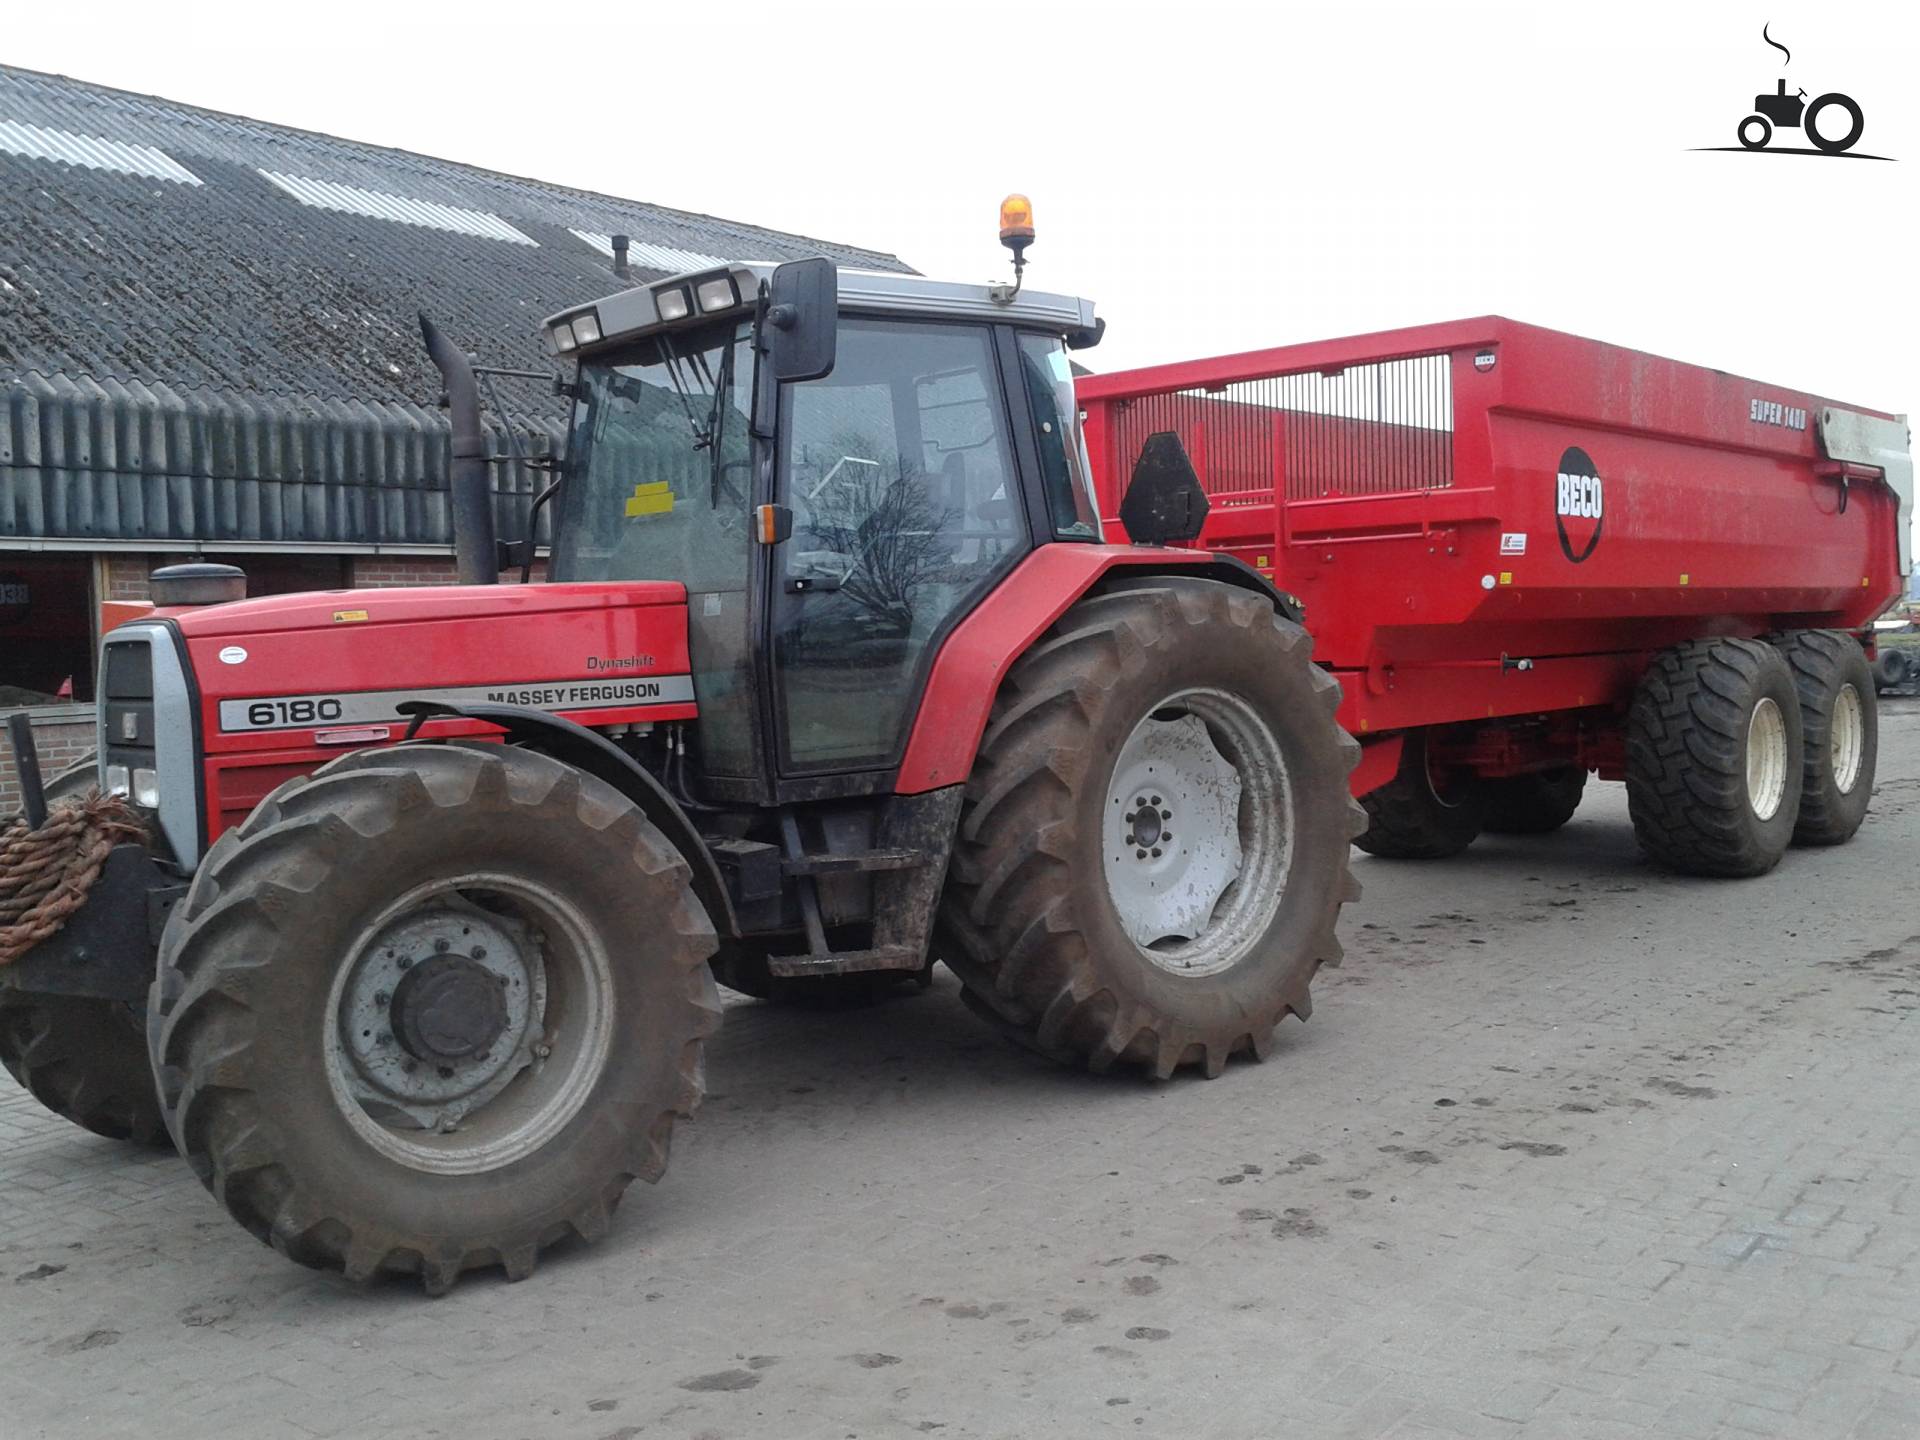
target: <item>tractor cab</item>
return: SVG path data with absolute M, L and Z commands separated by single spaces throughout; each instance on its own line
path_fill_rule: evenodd
M 1088 300 L 902 275 L 836 271 L 825 259 L 778 265 L 741 264 L 657 280 L 552 317 L 545 331 L 554 354 L 578 361 L 569 444 L 557 486 L 549 577 L 560 582 L 678 581 L 686 586 L 702 778 L 722 798 L 764 801 L 792 780 L 850 795 L 883 788 L 905 741 L 928 660 L 948 630 L 1038 545 L 1101 540 L 1073 396 L 1069 350 L 1094 344 L 1101 330 Z

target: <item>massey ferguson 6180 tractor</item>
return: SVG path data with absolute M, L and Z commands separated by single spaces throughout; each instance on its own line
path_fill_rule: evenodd
M 994 287 L 849 273 L 822 261 L 723 267 L 633 287 L 549 320 L 551 347 L 576 366 L 570 444 L 554 485 L 550 584 L 485 584 L 526 551 L 496 544 L 474 379 L 465 356 L 427 327 L 454 417 L 452 495 L 463 587 L 235 598 L 245 580 L 217 565 L 159 573 L 153 612 L 109 631 L 100 672 L 98 795 L 45 810 L 25 746 L 29 804 L 0 857 L 0 1059 L 51 1108 L 98 1132 L 174 1142 L 238 1222 L 294 1259 L 362 1279 L 402 1271 L 438 1293 L 475 1266 L 525 1277 L 556 1240 L 599 1237 L 628 1182 L 662 1175 L 673 1125 L 700 1099 L 703 1044 L 721 1019 L 713 979 L 756 996 L 874 985 L 948 963 L 983 1017 L 1042 1051 L 1093 1066 L 1218 1073 L 1235 1053 L 1265 1056 L 1285 1015 L 1306 1016 L 1314 971 L 1340 954 L 1334 933 L 1360 813 L 1347 784 L 1359 747 L 1334 724 L 1338 685 L 1314 663 L 1294 604 L 1244 561 L 1199 550 L 1102 541 L 1067 359 L 1102 330 L 1085 301 Z M 1123 509 L 1136 540 L 1191 540 L 1207 508 L 1176 439 L 1147 447 Z M 1018 262 L 1031 222 L 1016 205 L 1002 220 Z M 91 791 L 93 771 L 52 787 Z

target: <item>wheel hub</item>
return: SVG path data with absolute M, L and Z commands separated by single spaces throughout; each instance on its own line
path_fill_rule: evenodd
M 360 1104 L 387 1123 L 421 1130 L 450 1131 L 534 1061 L 544 1016 L 546 982 L 538 933 L 520 921 L 449 896 L 402 913 L 378 931 L 353 964 L 339 996 L 340 1080 Z
M 503 995 L 504 978 L 469 958 L 437 954 L 409 969 L 395 989 L 389 1013 L 395 1038 L 412 1057 L 427 1061 L 457 1061 L 486 1052 L 508 1027 L 511 1018 Z

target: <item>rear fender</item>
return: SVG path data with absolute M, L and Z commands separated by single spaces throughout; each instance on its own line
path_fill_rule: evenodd
M 1260 595 L 1291 621 L 1301 622 L 1300 602 L 1276 589 L 1263 574 L 1238 559 L 1198 550 L 1060 543 L 1045 545 L 1031 554 L 949 635 L 934 662 L 896 780 L 896 793 L 916 794 L 966 781 L 1000 684 L 1013 663 L 1074 604 L 1109 576 L 1133 578 L 1162 574 L 1216 580 Z
M 739 933 L 731 898 L 714 855 L 682 807 L 654 776 L 605 737 L 564 717 L 530 707 L 485 703 L 459 704 L 412 700 L 397 707 L 404 713 L 418 717 L 455 716 L 501 727 L 508 741 L 541 752 L 605 781 L 631 799 L 687 861 L 692 870 L 692 886 L 720 935 L 729 937 Z

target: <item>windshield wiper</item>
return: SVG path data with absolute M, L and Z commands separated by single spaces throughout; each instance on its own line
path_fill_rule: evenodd
M 724 413 L 723 400 L 731 378 L 734 343 L 725 343 L 718 375 L 713 374 L 702 351 L 683 356 L 675 350 L 670 336 L 662 335 L 658 340 L 669 380 L 687 418 L 693 437 L 693 449 L 704 450 L 715 445 L 719 437 L 720 422 Z M 682 375 L 682 365 L 690 373 L 691 379 L 704 384 L 710 397 L 705 423 L 695 417 L 690 401 L 694 388 L 687 375 Z

